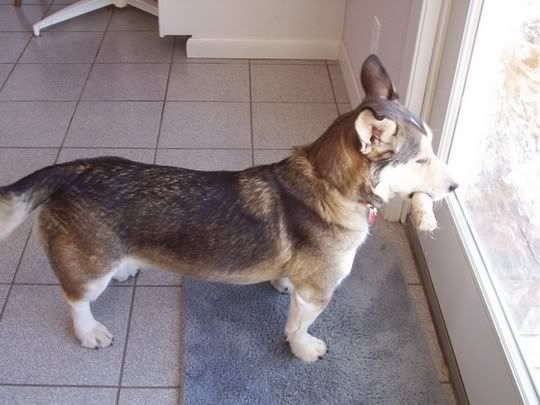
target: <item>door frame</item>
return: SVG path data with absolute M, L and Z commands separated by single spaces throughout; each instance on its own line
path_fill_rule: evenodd
M 458 199 L 453 194 L 435 211 L 441 229 L 433 235 L 416 234 L 436 298 L 444 324 L 442 328 L 447 332 L 468 399 L 472 404 L 539 404 L 538 397 L 521 356 L 516 342 L 505 317 L 493 285 L 481 257 L 473 235 L 465 219 Z M 453 0 L 449 10 L 443 43 L 443 49 L 430 100 L 424 100 L 424 113 L 434 133 L 434 149 L 443 160 L 448 158 L 452 138 L 474 46 L 478 25 L 485 0 Z
M 404 55 L 411 55 L 410 60 L 404 61 L 400 75 L 398 93 L 404 95 L 402 102 L 408 109 L 419 117 L 425 120 L 427 116 L 442 53 L 442 47 L 451 0 L 412 0 L 411 12 L 408 25 L 406 45 Z M 387 221 L 395 222 L 400 221 L 404 224 L 410 209 L 410 201 L 395 197 L 384 207 L 384 216 Z

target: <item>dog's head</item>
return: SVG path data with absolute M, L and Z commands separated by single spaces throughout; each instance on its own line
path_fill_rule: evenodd
M 299 154 L 306 156 L 318 177 L 323 178 L 348 198 L 379 204 L 395 195 L 408 197 L 415 193 L 424 193 L 430 195 L 433 200 L 440 200 L 457 188 L 457 184 L 450 174 L 448 166 L 434 154 L 431 144 L 432 134 L 429 127 L 400 103 L 391 80 L 382 64 L 375 55 L 371 55 L 364 62 L 361 73 L 361 82 L 367 96 L 356 109 L 337 118 L 324 134 L 313 143 L 297 150 Z
M 360 152 L 370 161 L 371 181 L 374 193 L 386 201 L 395 194 L 405 197 L 417 192 L 422 192 L 431 196 L 433 200 L 440 200 L 459 186 L 453 179 L 446 164 L 435 155 L 431 147 L 432 134 L 427 125 L 420 120 L 399 102 L 391 80 L 384 67 L 375 55 L 371 55 L 364 62 L 361 73 L 361 83 L 367 96 L 354 112 L 354 128 L 358 137 Z

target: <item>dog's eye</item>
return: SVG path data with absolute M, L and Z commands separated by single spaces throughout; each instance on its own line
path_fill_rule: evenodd
M 427 163 L 428 159 L 420 159 L 415 162 L 419 164 L 423 164 Z

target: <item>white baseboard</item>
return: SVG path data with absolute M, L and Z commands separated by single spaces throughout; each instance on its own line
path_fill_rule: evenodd
M 187 39 L 187 56 L 201 58 L 231 58 L 274 59 L 337 59 L 341 41 L 337 40 L 276 40 L 254 39 L 222 38 L 192 38 Z
M 355 72 L 352 67 L 349 57 L 348 53 L 342 41 L 340 41 L 339 48 L 338 58 L 344 81 L 345 85 L 352 108 L 357 107 L 360 103 L 362 99 L 362 94 L 359 89 L 358 80 L 360 76 L 360 72 Z

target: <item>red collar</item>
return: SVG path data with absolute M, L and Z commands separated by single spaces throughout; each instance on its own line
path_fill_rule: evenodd
M 366 201 L 358 201 L 360 204 L 365 205 L 367 209 L 367 213 L 368 221 L 369 225 L 373 225 L 376 221 L 378 213 L 378 210 L 376 206 L 371 203 Z
M 369 225 L 373 225 L 376 221 L 378 213 L 378 209 L 372 205 L 370 205 L 372 204 L 368 205 L 368 221 Z

